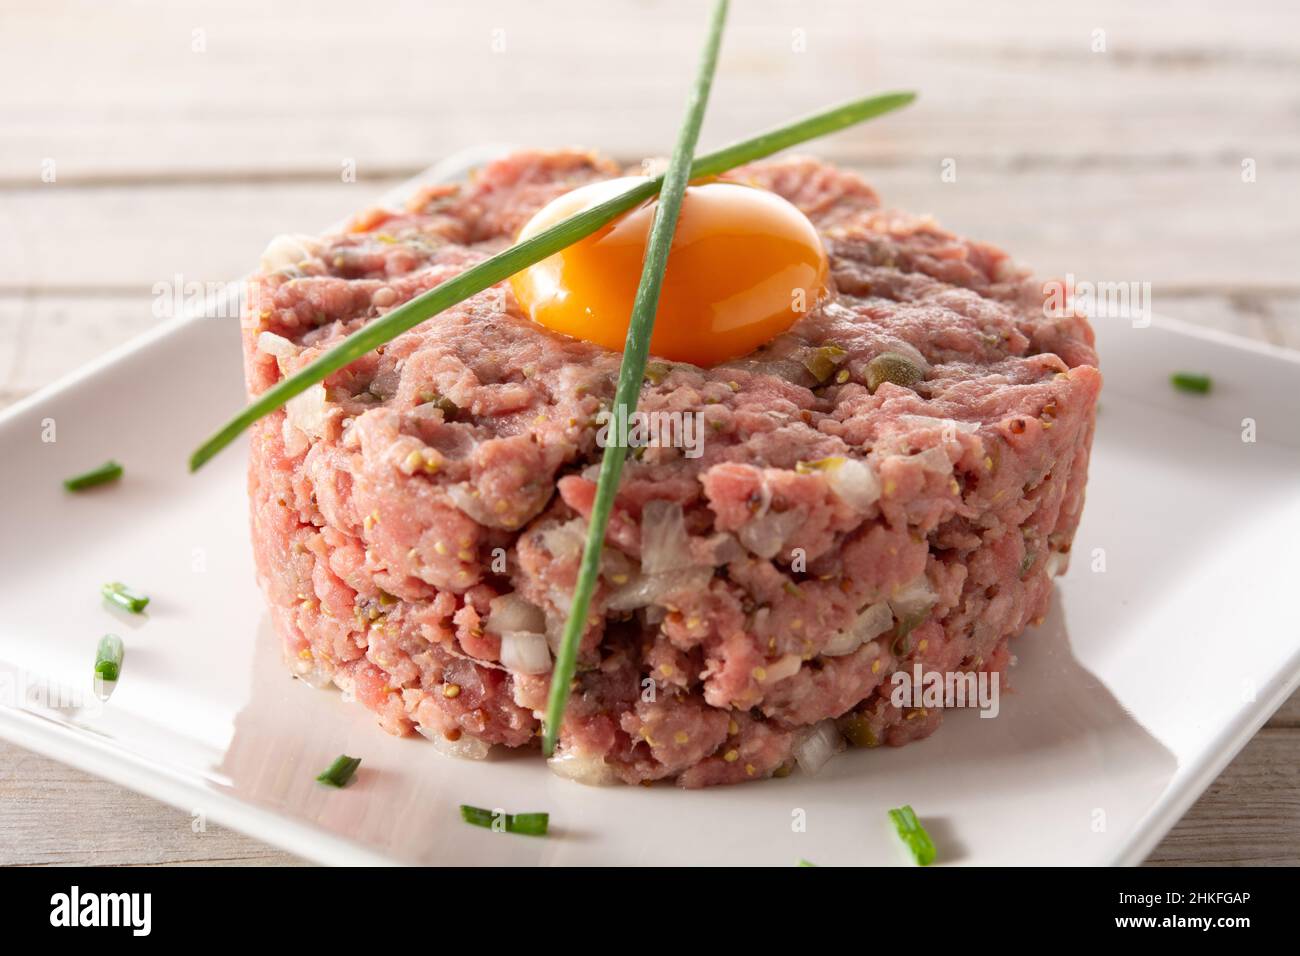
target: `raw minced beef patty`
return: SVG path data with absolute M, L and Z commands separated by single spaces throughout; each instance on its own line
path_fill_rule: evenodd
M 706 437 L 698 459 L 673 448 L 645 448 L 628 457 L 555 768 L 585 781 L 673 779 L 689 788 L 786 774 L 803 738 L 838 724 L 857 743 L 899 745 L 932 733 L 943 710 L 892 706 L 889 677 L 896 670 L 1005 672 L 1010 638 L 1044 615 L 1080 516 L 1099 382 L 1091 330 L 1081 317 L 1045 318 L 1041 287 L 997 249 L 950 234 L 930 219 L 884 209 L 861 178 L 810 159 L 783 159 L 742 168 L 727 176 L 786 196 L 818 225 L 830 257 L 834 292 L 788 332 L 747 357 L 712 369 L 655 362 L 640 397 L 642 411 L 702 411 Z M 444 312 L 342 370 L 256 425 L 250 448 L 252 532 L 259 578 L 294 673 L 317 687 L 333 682 L 360 700 L 395 735 L 417 730 L 450 752 L 481 757 L 491 744 L 535 748 L 550 678 L 538 662 L 502 664 L 502 635 L 546 634 L 553 648 L 567 611 L 595 486 L 597 415 L 611 403 L 621 355 L 532 325 L 504 283 Z M 248 390 L 257 395 L 372 319 L 508 245 L 530 214 L 567 189 L 621 172 L 606 158 L 583 152 L 520 152 L 487 166 L 462 187 L 428 187 L 400 211 L 367 211 L 341 235 L 279 238 L 268 248 L 243 325 Z M 867 363 L 886 351 L 909 357 L 926 375 L 911 388 L 886 381 L 869 391 Z

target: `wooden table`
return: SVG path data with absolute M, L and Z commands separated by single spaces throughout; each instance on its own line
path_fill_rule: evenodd
M 0 15 L 0 405 L 8 404 L 155 324 L 154 283 L 223 281 L 247 272 L 270 235 L 319 229 L 454 149 L 485 143 L 597 146 L 621 158 L 663 154 L 671 147 L 706 12 L 693 2 L 538 2 L 357 4 L 340 0 L 111 3 L 63 0 L 24 5 L 8 0 Z M 915 87 L 923 98 L 907 111 L 815 144 L 818 154 L 864 169 L 890 204 L 937 213 L 951 227 L 1001 243 L 1045 275 L 1151 282 L 1158 312 L 1272 343 L 1300 348 L 1300 174 L 1300 8 L 1283 0 L 1241 0 L 1231 5 L 1106 0 L 1069 9 L 1033 2 L 883 4 L 736 2 L 706 126 L 706 149 L 833 101 L 875 90 Z M 0 745 L 0 863 L 293 863 L 294 858 L 216 826 L 195 835 L 188 815 L 8 745 Z M 1300 863 L 1300 699 L 1290 700 L 1152 855 L 1152 863 Z

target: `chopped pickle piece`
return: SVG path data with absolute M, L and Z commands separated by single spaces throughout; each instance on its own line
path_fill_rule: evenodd
M 652 361 L 647 364 L 644 375 L 645 379 L 654 385 L 660 384 L 668 375 L 671 371 L 671 366 L 663 362 Z
M 859 713 L 850 713 L 837 722 L 838 728 L 853 748 L 873 748 L 879 746 L 880 741 L 872 729 L 866 716 Z
M 805 358 L 803 364 L 819 383 L 827 381 L 835 371 L 837 366 L 843 361 L 847 353 L 843 348 L 835 345 L 825 345 L 816 349 Z

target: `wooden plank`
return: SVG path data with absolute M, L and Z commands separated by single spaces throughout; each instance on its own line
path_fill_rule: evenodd
M 0 865 L 92 865 L 96 866 L 190 864 L 254 865 L 302 865 L 303 861 L 251 838 L 48 759 L 0 741 Z
M 1300 864 L 1300 760 L 1300 730 L 1265 728 L 1250 742 L 1146 861 L 1148 865 L 1165 866 L 1194 865 L 1277 865 L 1294 866 Z
M 1271 728 L 1283 728 L 1300 729 L 1300 691 L 1296 691 L 1279 709 L 1270 719 L 1267 726 Z M 1300 747 L 1297 747 L 1297 751 L 1292 758 L 1293 763 L 1300 763 Z
M 351 183 L 309 184 L 263 183 L 256 185 L 79 188 L 60 186 L 10 191 L 5 200 L 7 227 L 0 238 L 0 291 L 60 289 L 147 292 L 158 282 L 172 282 L 179 273 L 184 281 L 219 282 L 237 278 L 252 270 L 269 239 L 282 232 L 315 232 L 374 202 L 395 181 L 361 182 Z
M 149 296 L 128 296 L 66 297 L 56 298 L 0 297 L 0 407 L 66 375 L 111 349 L 136 337 L 156 326 L 159 321 L 152 313 Z M 237 324 L 231 321 L 232 334 L 237 334 Z
M 1160 314 L 1246 338 L 1300 350 L 1300 324 L 1293 321 L 1291 315 L 1300 305 L 1300 290 L 1275 292 L 1247 289 L 1225 293 L 1209 291 L 1204 293 L 1176 292 L 1155 296 L 1154 310 Z
M 1300 247 L 1300 195 L 1285 178 L 1268 177 L 1247 185 L 1234 170 L 1213 168 L 1106 170 L 1031 168 L 1010 175 L 996 165 L 958 159 L 956 183 L 941 180 L 941 155 L 905 165 L 863 168 L 888 205 L 934 214 L 951 229 L 999 244 L 1046 277 L 1070 272 L 1083 279 L 1152 282 L 1158 312 L 1162 290 L 1178 293 L 1256 286 L 1268 291 L 1300 289 L 1295 276 L 1294 250 Z M 82 289 L 139 291 L 181 273 L 187 280 L 222 281 L 247 273 L 270 238 L 280 232 L 314 232 L 373 202 L 398 181 L 363 177 L 357 182 L 187 184 L 82 188 L 60 184 L 4 191 L 7 229 L 0 231 L 0 292 Z
M 416 0 L 383 4 L 359 18 L 349 0 L 321 0 L 289 24 L 255 0 L 201 6 L 152 0 L 127 6 L 55 0 L 5 12 L 6 56 L 0 63 L 0 127 L 6 130 L 0 181 L 35 183 L 45 158 L 53 158 L 64 181 L 111 175 L 235 174 L 293 170 L 333 174 L 346 156 L 366 169 L 402 172 L 467 144 L 499 140 L 550 145 L 584 142 L 629 155 L 665 152 L 673 136 L 703 17 L 698 4 L 571 2 L 559 18 L 553 5 L 517 0 L 437 10 Z M 1075 167 L 1113 158 L 1164 166 L 1212 161 L 1228 168 L 1253 155 L 1272 176 L 1300 163 L 1300 118 L 1293 94 L 1300 68 L 1300 9 L 1282 0 L 1242 0 L 1227 15 L 1191 14 L 1176 0 L 1134 5 L 1118 0 L 1038 11 L 1011 0 L 974 5 L 958 0 L 864 8 L 848 0 L 804 6 L 773 0 L 752 0 L 734 11 L 706 132 L 706 143 L 722 142 L 810 109 L 874 89 L 913 87 L 924 92 L 921 104 L 901 115 L 842 135 L 823 147 L 827 155 L 1035 158 Z M 1096 29 L 1106 30 L 1105 52 L 1090 49 Z M 194 30 L 203 30 L 204 51 L 193 51 Z

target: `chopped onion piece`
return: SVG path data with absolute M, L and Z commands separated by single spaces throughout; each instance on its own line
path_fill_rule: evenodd
M 689 538 L 686 531 L 682 509 L 679 503 L 662 500 L 650 500 L 643 505 L 641 525 L 642 570 L 649 575 L 689 567 L 692 563 Z
M 869 465 L 856 459 L 844 459 L 839 465 L 826 471 L 826 479 L 833 493 L 856 511 L 865 513 L 876 503 L 880 496 L 880 484 L 876 475 Z
M 548 647 L 553 656 L 558 656 L 563 643 L 563 636 L 567 621 L 567 606 L 563 612 L 563 616 L 556 614 L 548 614 L 548 621 L 545 635 Z
M 849 627 L 835 635 L 823 648 L 821 654 L 828 656 L 842 656 L 853 652 L 864 643 L 871 640 L 893 627 L 893 612 L 888 603 L 883 601 L 872 605 L 863 610 Z
M 482 760 L 489 756 L 491 745 L 484 741 L 464 733 L 455 741 L 447 739 L 442 732 L 433 729 L 429 729 L 417 724 L 416 729 L 418 733 L 430 740 L 440 753 L 461 759 Z
M 562 614 L 567 616 L 572 604 L 572 591 L 563 589 L 557 586 L 552 586 L 547 589 L 547 599 L 550 605 L 557 611 Z M 563 621 L 560 625 L 561 631 L 563 628 Z
M 260 262 L 261 271 L 269 273 L 282 269 L 295 267 L 311 259 L 319 257 L 323 251 L 323 247 L 319 241 L 313 237 L 304 235 L 279 235 L 272 239 L 262 254 Z
M 767 559 L 775 557 L 782 549 L 786 541 L 803 523 L 803 517 L 799 511 L 788 511 L 784 512 L 768 512 L 752 519 L 739 529 L 737 535 L 741 543 L 755 555 Z
M 715 565 L 724 565 L 746 557 L 746 552 L 733 535 L 726 533 L 719 533 L 710 538 L 708 543 L 711 551 L 711 562 Z
M 794 747 L 794 757 L 803 771 L 811 775 L 815 774 L 836 754 L 845 749 L 846 744 L 834 721 L 828 719 L 820 722 L 812 727 Z
M 606 606 L 612 610 L 630 610 L 652 604 L 663 603 L 659 600 L 667 595 L 684 589 L 699 590 L 706 586 L 714 574 L 711 567 L 698 566 L 649 575 L 643 574 L 637 576 L 611 593 Z
M 1057 576 L 1063 573 L 1067 570 L 1069 562 L 1069 554 L 1057 551 L 1052 551 L 1049 555 L 1045 563 L 1045 570 L 1049 578 Z
M 926 612 L 932 608 L 938 596 L 930 586 L 923 573 L 912 581 L 900 588 L 888 602 L 897 616 L 901 617 Z
M 310 440 L 286 418 L 282 427 L 282 435 L 285 455 L 290 458 L 294 458 L 306 452 L 310 446 Z
M 262 331 L 258 337 L 257 342 L 258 351 L 280 358 L 292 357 L 297 355 L 299 350 L 297 346 L 285 337 L 269 331 Z
M 510 632 L 530 632 L 536 634 L 544 633 L 546 627 L 546 618 L 542 609 L 525 600 L 516 593 L 512 592 L 493 599 L 490 603 L 488 616 L 485 622 L 485 630 L 491 633 L 500 635 Z
M 618 779 L 613 769 L 599 756 L 588 756 L 569 751 L 558 752 L 547 761 L 548 766 L 557 776 L 590 786 L 610 786 L 618 783 Z
M 774 663 L 765 665 L 763 669 L 765 673 L 761 683 L 765 685 L 773 684 L 797 673 L 802 665 L 802 660 L 798 654 L 787 654 Z
M 286 420 L 305 435 L 318 438 L 323 436 L 326 424 L 331 413 L 324 386 L 318 383 L 311 386 L 298 395 L 288 400 L 285 405 Z
M 554 524 L 544 528 L 540 532 L 543 546 L 557 561 L 579 557 L 582 553 L 585 541 L 585 523 L 580 519 L 575 519 L 559 524 Z
M 824 656 L 842 656 L 852 653 L 862 644 L 862 640 L 858 638 L 851 626 L 837 633 L 825 644 L 820 653 Z
M 552 667 L 551 653 L 545 634 L 516 631 L 501 634 L 501 644 L 500 661 L 509 671 L 535 675 L 549 672 Z

